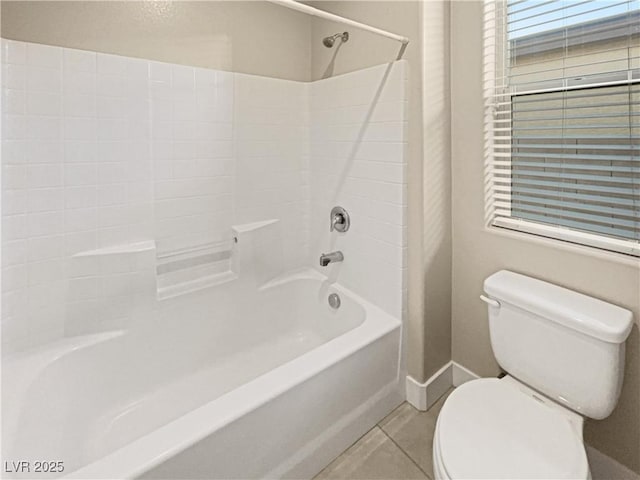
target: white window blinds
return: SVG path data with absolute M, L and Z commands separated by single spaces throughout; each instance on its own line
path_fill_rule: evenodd
M 484 70 L 488 221 L 494 225 L 640 256 L 640 1 L 601 1 L 490 0 L 485 3 Z

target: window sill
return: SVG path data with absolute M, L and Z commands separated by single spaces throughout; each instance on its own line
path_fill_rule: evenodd
M 487 226 L 487 230 L 492 233 L 541 244 L 556 248 L 560 248 L 586 255 L 633 266 L 640 267 L 640 245 L 628 242 L 551 226 L 543 225 L 527 221 L 501 217 L 494 219 L 491 225 Z

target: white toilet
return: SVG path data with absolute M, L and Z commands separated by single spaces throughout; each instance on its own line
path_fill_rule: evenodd
M 435 479 L 589 479 L 590 472 L 583 442 L 583 417 L 602 419 L 611 414 L 618 400 L 622 385 L 626 339 L 633 325 L 632 313 L 620 307 L 538 280 L 508 271 L 499 271 L 485 280 L 484 289 L 488 297 L 482 297 L 489 305 L 489 323 L 492 348 L 499 364 L 509 374 L 501 379 L 489 378 L 470 381 L 454 390 L 443 405 L 436 426 L 433 451 Z

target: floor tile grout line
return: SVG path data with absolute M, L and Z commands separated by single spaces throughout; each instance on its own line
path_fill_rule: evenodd
M 430 480 L 431 480 L 433 476 L 424 471 L 424 469 L 412 458 L 410 454 L 403 449 L 401 445 L 400 445 L 386 432 L 379 422 L 377 425 L 376 425 L 389 440 L 400 449 L 400 450 L 419 470 Z
M 356 440 L 350 445 L 346 448 L 332 460 L 319 472 L 312 478 L 315 478 L 327 468 L 334 462 L 343 455 L 354 446 L 359 443 L 362 439 L 370 433 L 376 428 L 379 428 L 386 436 L 386 433 L 380 427 L 378 423 L 376 425 L 363 434 Z

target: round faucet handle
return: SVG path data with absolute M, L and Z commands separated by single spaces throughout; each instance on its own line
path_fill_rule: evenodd
M 350 218 L 344 207 L 337 206 L 332 209 L 330 215 L 330 231 L 332 232 L 335 230 L 342 233 L 346 232 L 350 226 Z

